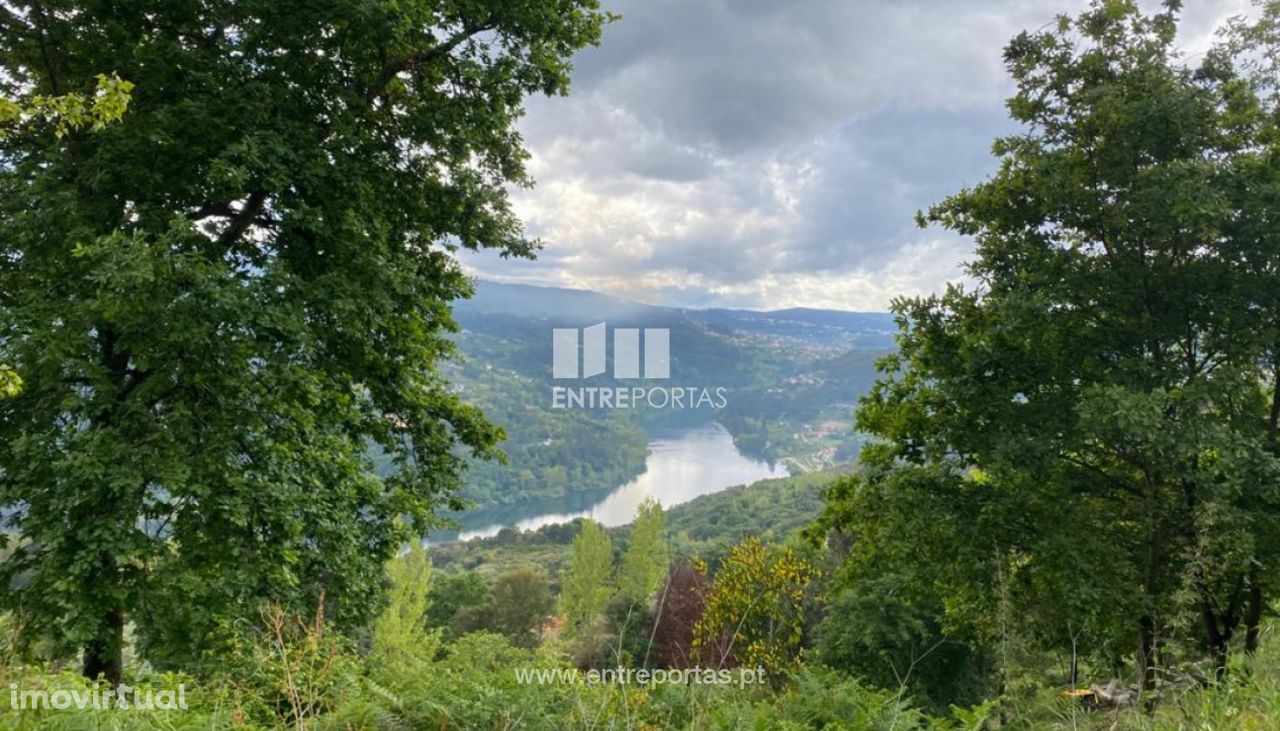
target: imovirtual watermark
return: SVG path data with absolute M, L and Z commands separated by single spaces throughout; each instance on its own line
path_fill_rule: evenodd
M 122 684 L 116 688 L 48 689 L 24 689 L 16 683 L 10 683 L 9 688 L 10 709 L 19 710 L 188 710 L 184 684 L 180 683 L 177 688 L 160 690 L 135 688 Z
M 660 668 L 654 669 L 617 667 L 582 671 L 575 668 L 515 668 L 514 672 L 518 683 L 543 685 L 572 684 L 601 685 L 605 684 L 654 686 L 667 684 L 682 685 L 723 685 L 741 688 L 765 684 L 766 674 L 764 667 L 727 669 L 721 668 Z
M 727 403 L 725 387 L 689 387 L 615 385 L 611 386 L 552 386 L 552 408 L 624 409 L 646 406 L 656 409 L 723 408 Z M 612 377 L 615 381 L 635 380 L 667 380 L 671 378 L 670 331 L 666 328 L 613 328 Z M 553 378 L 559 380 L 583 380 L 606 374 L 608 359 L 607 339 L 609 331 L 605 322 L 584 328 L 553 328 Z

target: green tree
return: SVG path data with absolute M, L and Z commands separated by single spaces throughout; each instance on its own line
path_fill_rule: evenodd
M 444 573 L 433 577 L 430 605 L 426 613 L 426 623 L 428 627 L 441 628 L 449 641 L 484 626 L 491 608 L 492 590 L 481 574 L 468 571 L 454 573 Z
M 550 580 L 545 570 L 534 566 L 520 566 L 503 573 L 494 582 L 490 619 L 492 629 L 505 635 L 516 647 L 531 648 L 537 645 L 539 627 L 549 618 L 554 608 L 555 603 L 550 586 Z
M 29 638 L 51 637 L 66 654 L 83 649 L 85 674 L 119 682 L 125 621 L 134 622 L 144 655 L 160 664 L 181 664 L 218 646 L 220 629 L 268 598 L 303 611 L 324 595 L 330 619 L 345 628 L 368 621 L 378 610 L 385 560 L 430 522 L 433 510 L 456 494 L 464 453 L 490 454 L 502 433 L 447 388 L 436 363 L 452 354 L 450 303 L 472 291 L 452 252 L 485 248 L 520 257 L 535 251 L 508 205 L 507 188 L 529 184 L 521 138 L 513 127 L 528 93 L 564 94 L 573 51 L 598 41 L 605 17 L 594 0 L 540 0 L 518 3 L 334 0 L 310 4 L 256 0 L 155 5 L 15 0 L 0 8 L 0 75 L 3 95 L 30 98 L 90 93 L 78 84 L 107 69 L 136 84 L 125 120 L 95 131 L 67 129 L 61 138 L 20 123 L 0 141 L 0 360 L 22 375 L 23 392 L 0 402 L 0 505 L 20 507 L 12 521 L 25 540 L 3 565 L 6 604 L 24 613 Z M 393 467 L 375 473 L 371 445 Z
M 942 611 L 935 598 L 923 598 L 912 594 L 910 582 L 888 570 L 832 597 L 816 633 L 817 660 L 824 666 L 847 671 L 879 687 L 891 689 L 907 688 L 914 702 L 935 713 L 946 714 L 952 705 L 967 707 L 990 695 L 983 669 L 985 657 L 942 633 L 939 621 Z
M 977 239 L 971 288 L 951 287 L 944 295 L 898 301 L 900 351 L 883 362 L 883 377 L 858 411 L 858 428 L 879 438 L 863 450 L 861 475 L 829 490 L 823 528 L 847 531 L 856 541 L 847 574 L 855 588 L 885 570 L 915 577 L 913 591 L 945 606 L 944 628 L 996 647 L 1011 618 L 1046 647 L 1086 649 L 1113 662 L 1130 653 L 1146 680 L 1166 639 L 1189 623 L 1223 670 L 1228 642 L 1241 626 L 1251 637 L 1280 577 L 1280 465 L 1275 450 L 1280 403 L 1274 371 L 1277 304 L 1275 104 L 1229 44 L 1208 55 L 1198 70 L 1186 67 L 1175 54 L 1177 2 L 1148 17 L 1129 2 L 1107 0 L 1047 31 L 1017 36 L 1006 49 L 1005 59 L 1018 88 L 1008 108 L 1025 129 L 994 144 L 1001 166 L 992 179 L 943 201 L 920 218 Z
M 767 669 L 775 682 L 780 681 L 782 673 L 797 666 L 806 621 L 804 602 L 809 586 L 817 576 L 816 568 L 790 548 L 767 545 L 754 535 L 732 547 L 712 582 L 705 609 L 694 630 L 694 647 L 700 651 L 705 661 L 716 667 L 742 666 Z
M 560 610 L 566 617 L 567 627 L 570 632 L 579 632 L 595 621 L 600 615 L 613 592 L 613 554 L 611 540 L 597 522 L 586 518 L 581 524 L 581 530 L 572 543 L 561 583 Z
M 428 662 L 435 654 L 439 633 L 427 632 L 425 619 L 431 604 L 430 589 L 431 561 L 421 541 L 413 541 L 407 554 L 392 559 L 387 566 L 387 575 L 390 586 L 387 604 L 372 625 L 372 645 L 375 655 L 385 661 L 398 662 L 410 657 Z
M 658 655 L 654 647 L 653 631 L 655 620 L 654 610 L 649 603 L 639 603 L 624 594 L 618 594 L 609 600 L 604 609 L 604 629 L 610 640 L 610 651 L 607 666 L 652 667 Z
M 647 499 L 640 506 L 632 528 L 627 546 L 622 556 L 618 577 L 618 588 L 620 594 L 634 601 L 645 602 L 652 596 L 665 574 L 668 562 L 666 545 L 664 513 L 660 504 L 655 500 Z

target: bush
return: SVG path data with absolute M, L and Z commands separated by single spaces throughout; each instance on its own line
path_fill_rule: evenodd
M 288 614 L 278 605 L 269 605 L 261 611 L 261 625 L 237 639 L 236 649 L 215 681 L 224 682 L 234 690 L 244 715 L 268 725 L 283 723 L 301 729 L 320 716 L 338 707 L 357 686 L 359 663 L 350 642 L 326 626 L 322 600 L 312 618 Z

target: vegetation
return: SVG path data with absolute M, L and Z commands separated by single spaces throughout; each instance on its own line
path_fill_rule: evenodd
M 996 142 L 999 172 L 920 216 L 978 241 L 972 287 L 895 303 L 899 343 L 855 417 L 867 441 L 856 470 L 830 470 L 728 490 L 668 511 L 647 502 L 633 525 L 606 531 L 591 519 L 426 550 L 418 535 L 458 498 L 466 461 L 493 454 L 500 433 L 470 399 L 496 403 L 472 365 L 443 363 L 456 349 L 449 303 L 470 289 L 448 252 L 459 246 L 530 252 L 506 203 L 505 185 L 526 183 L 514 121 L 525 93 L 565 91 L 570 54 L 597 39 L 607 16 L 586 0 L 524 3 L 201 3 L 134 9 L 90 3 L 0 5 L 1 86 L 0 195 L 0 391 L 0 503 L 7 532 L 0 553 L 1 728 L 474 729 L 1271 729 L 1280 715 L 1280 289 L 1280 2 L 1263 2 L 1259 22 L 1236 21 L 1193 69 L 1174 52 L 1177 1 L 1148 16 L 1127 0 L 1098 0 L 1079 17 L 1012 40 L 1005 57 L 1018 89 L 1008 108 L 1024 131 Z M 799 375 L 771 348 L 780 316 L 714 312 L 681 323 L 718 334 L 698 348 L 749 354 L 723 377 L 754 387 Z M 800 380 L 799 419 L 827 418 L 838 370 L 861 359 L 828 360 L 823 379 Z M 623 435 L 648 416 L 575 416 L 561 437 L 601 423 Z M 181 707 L 118 698 L 180 689 Z M 828 318 L 798 311 L 784 316 L 830 334 Z M 690 373 L 710 373 L 717 360 L 694 348 Z M 106 68 L 105 89 L 70 88 Z M 497 355 L 498 379 L 526 377 Z
M 843 585 L 858 596 L 894 590 L 935 612 L 909 633 L 914 638 L 943 632 L 982 659 L 992 692 L 1007 690 L 1021 664 L 1052 656 L 1068 658 L 1067 685 L 1076 686 L 1084 663 L 1127 677 L 1140 693 L 1151 693 L 1206 661 L 1210 678 L 1225 679 L 1233 647 L 1254 655 L 1280 583 L 1280 392 L 1276 285 L 1280 123 L 1275 71 L 1280 4 L 1267 3 L 1265 20 L 1255 28 L 1239 25 L 1193 70 L 1174 53 L 1176 3 L 1148 18 L 1126 2 L 1102 2 L 1075 21 L 1013 39 L 1005 56 L 1019 89 L 1008 106 L 1025 131 L 995 143 L 1002 167 L 992 179 L 932 207 L 921 219 L 978 239 L 977 255 L 969 267 L 978 286 L 895 303 L 901 322 L 900 351 L 883 361 L 884 375 L 858 413 L 858 427 L 876 439 L 862 451 L 861 472 L 831 489 L 822 527 L 851 541 Z
M 527 184 L 521 140 L 512 127 L 527 93 L 565 93 L 571 53 L 598 40 L 605 17 L 592 0 L 490 6 L 464 2 L 328 3 L 222 2 L 141 7 L 118 4 L 15 2 L 0 7 L 0 57 L 5 95 L 33 101 L 89 91 L 78 86 L 104 69 L 134 85 L 125 119 L 98 129 L 74 129 L 75 106 L 58 106 L 50 135 L 38 123 L 7 127 L 0 149 L 0 237 L 6 252 L 1 270 L 0 358 L 22 378 L 22 392 L 0 402 L 0 506 L 20 506 L 7 519 L 23 539 L 0 570 L 4 605 L 21 616 L 29 646 L 49 642 L 60 656 L 82 651 L 85 676 L 121 680 L 125 626 L 132 626 L 148 658 L 170 667 L 185 666 L 226 641 L 222 628 L 265 600 L 300 609 L 326 598 L 329 620 L 350 631 L 372 619 L 379 605 L 384 561 L 458 492 L 461 461 L 454 448 L 489 455 L 502 433 L 448 388 L 435 364 L 451 354 L 449 304 L 472 288 L 449 252 L 464 247 L 524 256 L 533 252 L 507 202 L 507 186 Z M 375 443 L 392 468 L 375 475 L 369 445 Z
M 598 524 L 590 520 L 583 520 L 579 534 L 572 541 L 568 564 L 562 580 L 560 610 L 565 616 L 569 632 L 581 632 L 599 617 L 614 588 L 613 551 L 611 541 Z
M 55 138 L 60 138 L 72 131 L 87 127 L 92 130 L 100 130 L 108 124 L 119 121 L 127 109 L 134 84 L 115 75 L 98 74 L 96 87 L 92 94 L 66 93 L 55 96 L 28 94 L 21 98 L 0 98 L 0 138 L 16 133 L 45 134 L 48 130 Z
M 500 574 L 494 584 L 490 614 L 491 618 L 491 629 L 506 636 L 517 647 L 532 647 L 537 645 L 542 624 L 551 616 L 554 600 L 546 571 L 539 567 L 522 566 Z
M 775 673 L 797 665 L 805 624 L 804 601 L 808 590 L 817 576 L 814 568 L 788 548 L 778 549 L 764 546 L 758 538 L 751 537 L 731 549 L 710 587 L 703 612 L 694 628 L 693 649 L 709 652 L 713 664 L 765 668 Z
M 280 728 L 341 729 L 518 727 L 536 729 L 615 727 L 693 729 L 788 728 L 949 730 L 993 728 L 1024 729 L 1263 729 L 1280 709 L 1280 637 L 1271 624 L 1264 625 L 1255 655 L 1239 659 L 1238 672 L 1221 682 L 1187 686 L 1163 695 L 1151 710 L 1135 707 L 1091 711 L 1075 699 L 1059 698 L 1056 690 L 1033 685 L 1012 686 L 996 701 L 933 712 L 918 707 L 908 681 L 880 687 L 808 661 L 773 685 L 635 684 L 575 682 L 521 682 L 518 670 L 573 670 L 550 636 L 536 649 L 519 648 L 498 634 L 477 630 L 438 645 L 410 638 L 380 621 L 372 630 L 370 650 L 363 651 L 328 631 L 323 613 L 303 617 L 268 611 L 218 672 L 199 677 L 149 673 L 128 679 L 140 689 L 166 689 L 184 683 L 185 711 L 149 708 L 61 710 L 0 708 L 0 727 L 16 729 L 129 729 Z M 58 689 L 83 692 L 93 688 L 80 676 L 15 664 L 9 647 L 0 670 L 0 683 L 15 683 L 25 691 Z M 406 617 L 408 608 L 420 606 L 420 591 L 407 587 L 414 570 L 395 568 L 387 614 Z M 682 561 L 672 568 L 672 582 L 693 576 L 693 589 L 661 592 L 682 600 L 707 594 L 705 570 Z M 653 667 L 681 667 L 657 632 L 650 661 Z M 440 577 L 432 574 L 427 595 L 432 596 Z M 681 614 L 676 605 L 664 604 L 663 613 Z M 418 566 L 413 554 L 395 560 Z M 504 600 L 519 604 L 523 595 Z
M 653 595 L 668 564 L 665 540 L 665 522 L 663 510 L 655 500 L 647 499 L 639 508 L 628 538 L 627 546 L 618 573 L 618 587 L 620 595 L 641 601 L 646 600 Z

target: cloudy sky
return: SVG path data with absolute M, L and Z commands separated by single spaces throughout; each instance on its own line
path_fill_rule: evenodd
M 514 199 L 529 232 L 547 246 L 535 262 L 503 260 L 484 254 L 465 257 L 466 266 L 481 278 L 597 290 L 655 304 L 768 308 L 807 306 L 852 310 L 883 310 L 894 296 L 928 293 L 959 277 L 972 244 L 940 230 L 917 230 L 913 212 L 987 176 L 995 167 L 988 149 L 993 138 L 1012 129 L 1002 105 L 1011 88 L 1001 63 L 1001 46 L 1019 30 L 1041 28 L 1058 13 L 1083 7 L 1074 0 L 604 0 L 622 19 L 606 29 L 603 45 L 578 55 L 570 98 L 531 99 L 522 129 L 532 153 L 536 188 Z M 1222 19 L 1249 10 L 1249 0 L 1186 0 L 1181 43 L 1188 54 L 1202 53 Z

